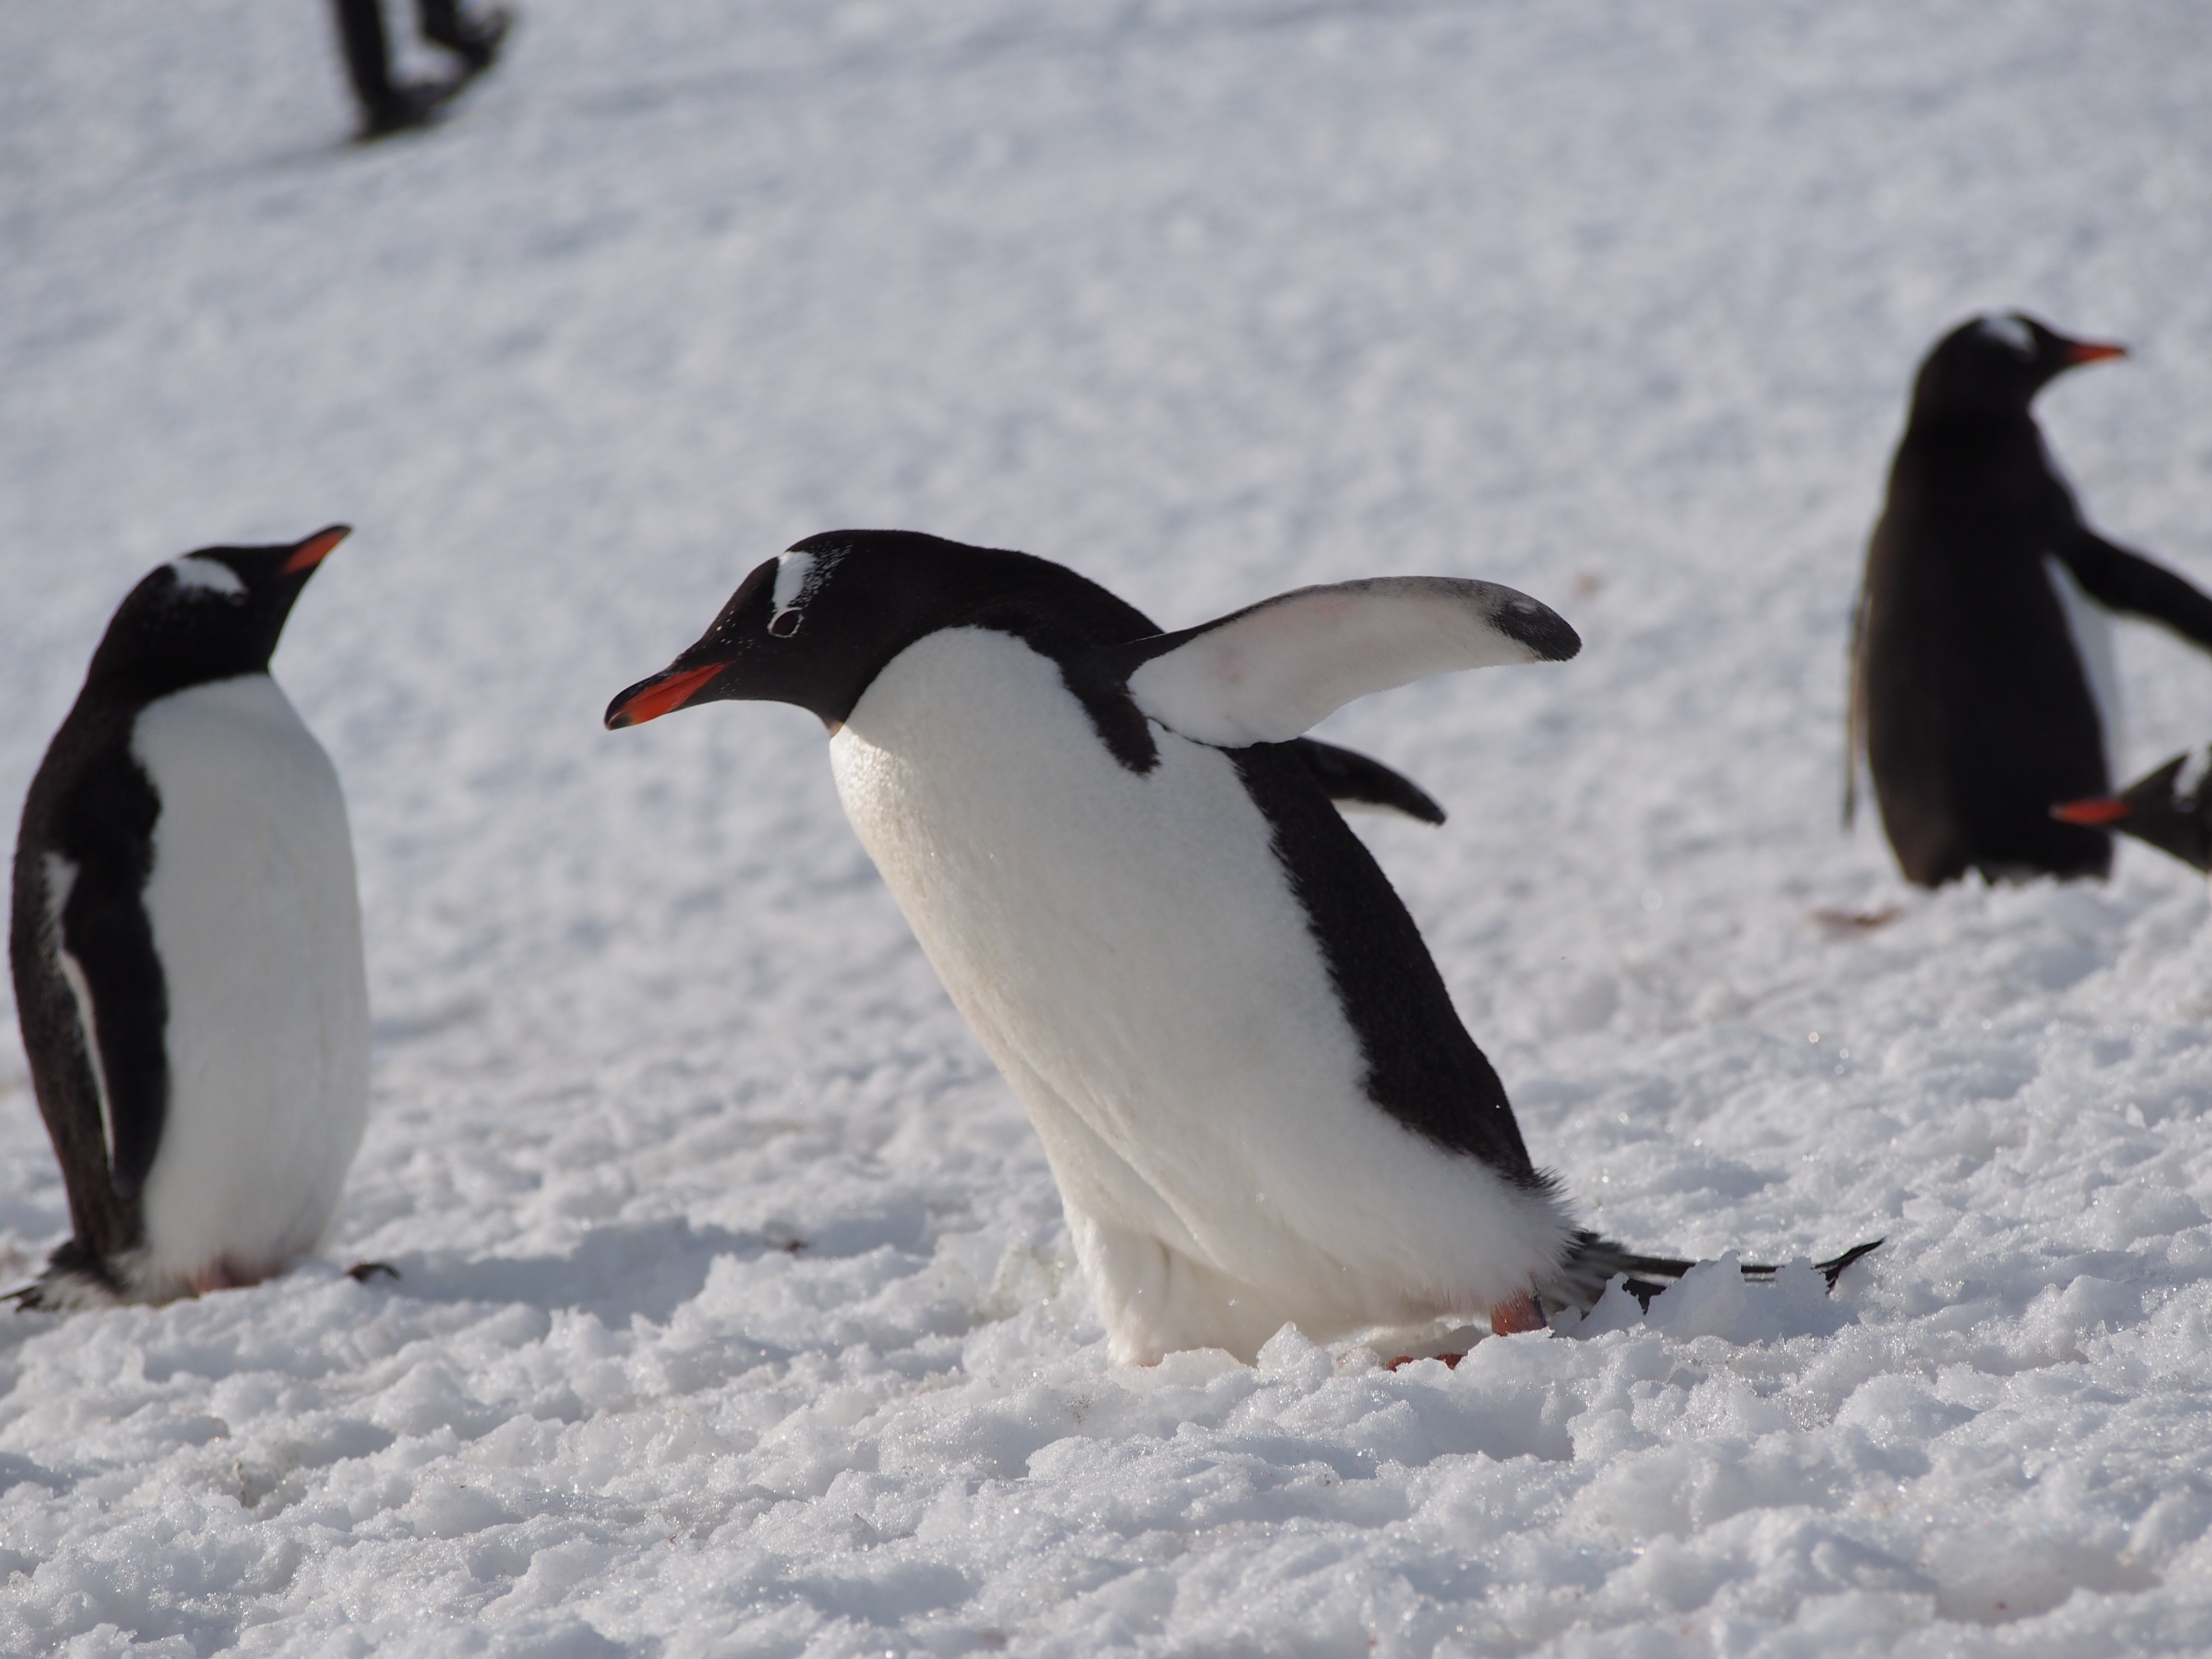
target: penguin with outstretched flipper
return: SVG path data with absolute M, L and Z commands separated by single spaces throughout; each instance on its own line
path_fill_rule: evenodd
M 1869 546 L 1855 626 L 1844 820 L 1852 818 L 1858 757 L 1864 754 L 1888 839 L 1908 880 L 1931 887 L 1978 871 L 1989 879 L 2105 876 L 2110 866 L 2110 838 L 2050 816 L 2052 804 L 2110 791 L 2107 725 L 2117 714 L 2111 691 L 2099 687 L 2110 658 L 2103 608 L 2159 622 L 2198 644 L 2212 647 L 2212 600 L 2184 579 L 2091 530 L 2050 456 L 2029 407 L 2039 390 L 2066 369 L 2125 355 L 2121 346 L 2068 339 L 2033 318 L 2016 313 L 1971 319 L 1940 341 L 1918 370 L 1907 428 L 1893 463 L 1887 502 Z
M 902 532 L 839 532 L 811 538 L 752 571 L 699 641 L 612 702 L 606 723 L 619 729 L 720 698 L 788 702 L 824 721 L 840 801 L 951 995 L 1025 1107 L 1043 1143 L 1116 1359 L 1146 1363 L 1180 1348 L 1217 1346 L 1249 1358 L 1285 1322 L 1315 1340 L 1477 1315 L 1503 1334 L 1542 1328 L 1544 1303 L 1591 1306 L 1612 1276 L 1675 1278 L 1688 1264 L 1635 1255 L 1574 1227 L 1554 1180 L 1531 1162 L 1499 1077 L 1463 1026 L 1409 914 L 1297 745 L 1300 734 L 1350 699 L 1446 671 L 1571 659 L 1581 644 L 1566 622 L 1528 596 L 1486 582 L 1419 577 L 1349 582 L 1287 592 L 1192 629 L 1159 633 L 1103 588 L 1051 562 Z

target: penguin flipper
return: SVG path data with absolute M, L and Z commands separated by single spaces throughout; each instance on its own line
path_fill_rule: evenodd
M 59 915 L 58 945 L 82 981 L 88 1008 L 81 1010 L 83 1041 L 95 1067 L 95 1099 L 105 1120 L 105 1135 L 94 1125 L 93 1136 L 103 1140 L 112 1192 L 125 1199 L 136 1197 L 153 1165 L 167 1114 L 169 1085 L 166 1036 L 167 991 L 149 924 L 133 883 L 127 888 L 88 869 L 75 882 Z
M 1352 750 L 1311 738 L 1299 738 L 1291 745 L 1331 799 L 1340 809 L 1353 806 L 1393 811 L 1430 825 L 1442 825 L 1447 817 L 1443 808 L 1413 781 L 1382 763 Z
M 1436 576 L 1367 580 L 1293 590 L 1197 627 L 1108 649 L 1101 657 L 1123 678 L 1138 708 L 1168 728 L 1198 742 L 1231 748 L 1292 739 L 1349 700 L 1440 673 L 1486 666 L 1569 659 L 1581 649 L 1579 638 L 1564 619 L 1535 599 L 1498 584 Z
M 2212 599 L 2180 575 L 2144 556 L 2108 541 L 2082 525 L 2068 542 L 2055 550 L 2085 592 L 2106 607 L 2158 622 L 2202 647 L 2212 649 Z

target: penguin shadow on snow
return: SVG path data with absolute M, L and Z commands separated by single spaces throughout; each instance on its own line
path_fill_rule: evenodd
M 569 1309 L 589 1314 L 611 1328 L 625 1328 L 635 1316 L 661 1325 L 703 1291 L 716 1260 L 727 1256 L 746 1266 L 781 1255 L 805 1259 L 821 1255 L 820 1242 L 781 1232 L 741 1233 L 714 1225 L 696 1226 L 681 1218 L 647 1224 L 599 1225 L 583 1235 L 569 1254 L 513 1257 L 473 1256 L 456 1250 L 394 1255 L 388 1259 L 400 1276 L 392 1293 L 425 1301 L 444 1303 L 521 1303 L 550 1312 Z M 830 1238 L 827 1255 L 844 1255 L 838 1244 L 855 1243 Z

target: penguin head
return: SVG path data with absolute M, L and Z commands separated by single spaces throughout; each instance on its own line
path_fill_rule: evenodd
M 2039 319 L 2021 312 L 1977 317 L 1960 325 L 1936 344 L 1922 364 L 1913 393 L 1914 415 L 2023 414 L 2041 388 L 2069 368 L 2128 355 L 2125 348 L 2116 343 L 2076 340 L 2057 333 Z
M 92 659 L 87 683 L 112 686 L 143 702 L 195 685 L 266 671 L 293 603 L 320 563 L 350 532 L 349 526 L 331 526 L 294 544 L 273 546 L 204 548 L 158 567 L 140 581 L 118 608 Z
M 2209 835 L 2205 812 L 2212 806 L 2212 792 L 2203 777 L 2187 793 L 2181 790 L 2181 774 L 2191 756 L 2185 751 L 2115 796 L 2070 801 L 2051 807 L 2051 817 L 2063 822 L 2126 833 L 2203 872 L 2212 872 L 2212 835 Z
M 701 702 L 727 699 L 784 702 L 808 709 L 835 730 L 882 669 L 908 646 L 939 629 L 964 625 L 996 626 L 1024 634 L 1036 633 L 1047 611 L 1039 588 L 1070 574 L 1024 554 L 968 546 L 912 532 L 840 531 L 809 537 L 747 575 L 704 635 L 660 672 L 625 690 L 608 706 L 605 726 L 620 730 Z

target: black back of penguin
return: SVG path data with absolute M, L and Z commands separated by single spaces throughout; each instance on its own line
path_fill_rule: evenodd
M 2103 793 L 2110 787 L 2101 714 L 2051 566 L 2058 563 L 2092 599 L 2162 622 L 2201 641 L 2212 641 L 2212 603 L 2178 577 L 2098 536 L 2083 522 L 2071 491 L 2053 468 L 2028 405 L 2043 386 L 2069 368 L 2122 355 L 2121 348 L 2067 339 L 2032 318 L 2013 315 L 1969 320 L 1940 341 L 1919 369 L 1907 428 L 1893 460 L 1887 502 L 1869 546 L 1854 644 L 1852 765 L 1863 744 L 1887 836 L 1907 878 L 1931 887 L 1977 870 L 1995 879 L 2039 874 L 2102 877 L 2110 866 L 2110 838 L 2051 817 L 2053 803 Z
M 35 1091 L 62 1166 L 75 1230 L 30 1299 L 63 1276 L 124 1296 L 136 1291 L 119 1260 L 144 1243 L 142 1190 L 161 1148 L 172 1089 L 167 1039 L 173 974 L 191 965 L 163 962 L 144 897 L 154 865 L 163 801 L 132 744 L 140 718 L 150 706 L 197 688 L 264 672 L 294 601 L 322 559 L 348 532 L 336 526 L 295 544 L 204 549 L 160 567 L 139 582 L 115 612 L 93 657 L 82 692 L 51 743 L 26 799 L 14 862 L 9 938 L 11 973 Z

